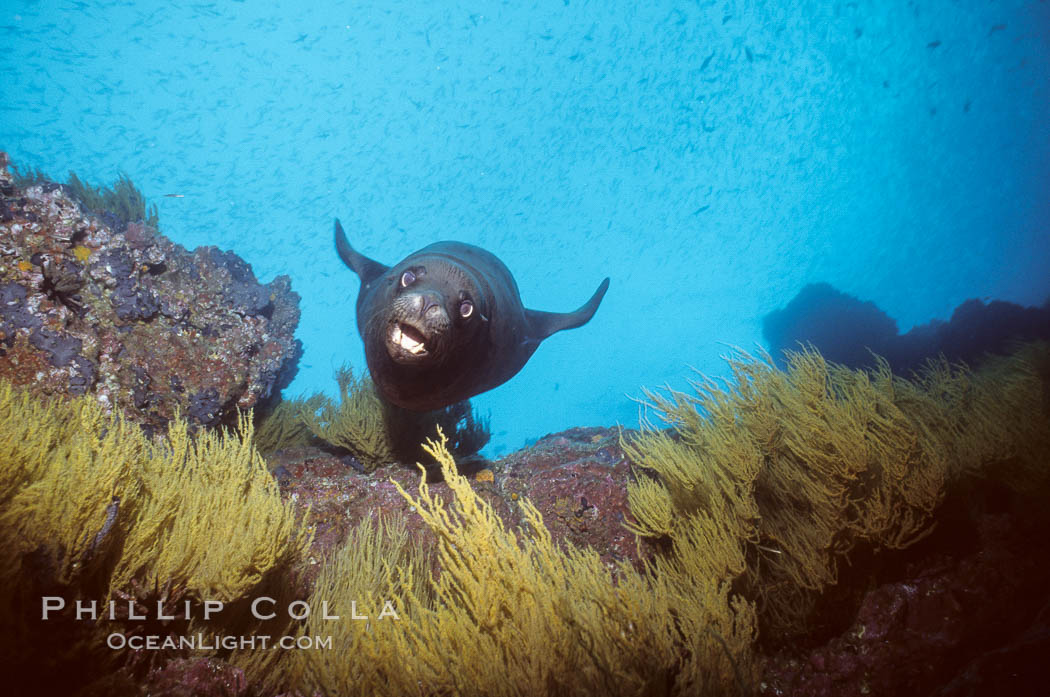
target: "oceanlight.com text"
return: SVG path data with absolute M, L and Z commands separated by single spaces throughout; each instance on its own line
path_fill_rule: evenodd
M 115 650 L 129 649 L 138 651 L 145 650 L 262 650 L 271 649 L 294 650 L 319 650 L 332 648 L 332 636 L 299 636 L 287 635 L 276 637 L 268 635 L 234 636 L 197 633 L 193 635 L 170 636 L 148 635 L 126 635 L 122 633 L 113 633 L 107 636 L 106 644 L 109 648 Z

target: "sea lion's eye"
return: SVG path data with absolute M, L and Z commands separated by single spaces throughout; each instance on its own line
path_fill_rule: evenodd
M 468 318 L 472 315 L 474 308 L 473 304 L 469 300 L 465 300 L 461 302 L 459 307 L 459 311 L 462 318 Z
M 400 282 L 402 287 L 406 287 L 412 284 L 416 281 L 416 276 L 414 272 L 410 270 L 407 270 L 402 274 Z

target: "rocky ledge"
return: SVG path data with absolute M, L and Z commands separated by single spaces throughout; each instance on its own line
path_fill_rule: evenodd
M 610 568 L 623 561 L 639 564 L 652 551 L 646 542 L 637 543 L 634 535 L 623 524 L 628 511 L 626 484 L 633 475 L 632 466 L 620 449 L 618 430 L 604 428 L 578 428 L 546 436 L 533 445 L 494 462 L 481 461 L 460 470 L 470 478 L 473 487 L 501 519 L 507 529 L 515 530 L 525 525 L 518 502 L 527 498 L 539 509 L 554 541 L 595 549 Z M 393 514 L 403 515 L 410 534 L 418 539 L 425 549 L 432 549 L 437 540 L 396 489 L 393 482 L 415 494 L 422 474 L 414 467 L 394 462 L 366 474 L 353 467 L 352 457 L 342 458 L 314 447 L 299 447 L 272 453 L 266 457 L 280 485 L 283 496 L 291 500 L 307 515 L 306 522 L 315 529 L 313 557 L 316 562 L 334 553 L 355 525 L 366 519 Z M 444 500 L 453 498 L 444 482 L 431 483 Z M 316 568 L 308 569 L 304 579 L 309 585 Z
M 197 424 L 209 426 L 231 420 L 236 408 L 251 408 L 279 390 L 293 376 L 299 348 L 293 335 L 299 318 L 298 295 L 291 291 L 289 278 L 281 275 L 269 284 L 259 284 L 249 265 L 233 253 L 206 246 L 190 252 L 167 239 L 146 221 L 123 222 L 103 211 L 86 211 L 65 185 L 42 181 L 19 187 L 8 170 L 8 157 L 0 152 L 0 376 L 42 394 L 87 394 L 150 429 L 162 428 L 177 410 Z

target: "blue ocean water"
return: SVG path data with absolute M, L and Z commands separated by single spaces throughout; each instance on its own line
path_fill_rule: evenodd
M 474 401 L 492 420 L 491 456 L 574 425 L 637 425 L 640 387 L 685 386 L 691 367 L 718 376 L 728 346 L 757 347 L 765 314 L 784 305 L 807 283 L 822 281 L 880 306 L 906 330 L 977 296 L 1040 305 L 1050 294 L 1050 3 L 1037 1 L 666 2 L 267 2 L 30 2 L 0 2 L 0 145 L 18 165 L 106 184 L 125 171 L 160 210 L 161 231 L 184 246 L 215 245 L 245 257 L 263 282 L 287 273 L 302 296 L 304 358 L 287 396 L 335 388 L 332 372 L 344 362 L 365 367 L 352 310 L 359 283 L 333 251 L 332 218 L 339 217 L 358 250 L 389 264 L 438 239 L 455 239 L 486 247 L 514 270 L 526 306 L 559 312 L 576 308 L 608 274 L 612 289 L 588 326 L 549 338 L 517 378 Z

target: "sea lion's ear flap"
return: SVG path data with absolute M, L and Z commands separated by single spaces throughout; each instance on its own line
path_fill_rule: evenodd
M 553 313 L 526 309 L 525 312 L 529 327 L 530 338 L 535 340 L 540 341 L 559 331 L 580 327 L 590 320 L 598 308 L 609 286 L 610 278 L 605 278 L 593 295 L 586 303 L 574 312 L 564 313 Z
M 389 267 L 366 257 L 354 250 L 349 243 L 344 232 L 339 220 L 335 218 L 335 240 L 338 253 L 341 259 L 360 277 L 362 284 L 370 283 L 385 273 Z

